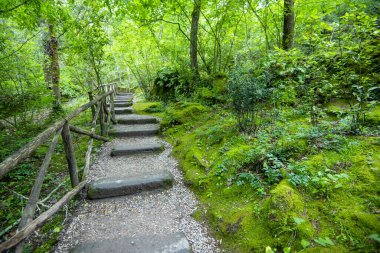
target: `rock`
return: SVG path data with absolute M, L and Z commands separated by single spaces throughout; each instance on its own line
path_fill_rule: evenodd
M 183 233 L 178 233 L 174 234 L 170 234 L 165 236 L 159 235 L 154 235 L 144 236 L 129 238 L 124 238 L 113 240 L 96 241 L 79 245 L 71 252 L 73 253 L 102 253 L 106 252 L 119 253 L 150 253 L 154 252 L 161 253 L 190 253 L 191 251 L 190 246 L 188 241 Z
M 89 184 L 87 194 L 88 198 L 93 199 L 99 199 L 127 195 L 156 189 L 165 188 L 170 188 L 173 184 L 174 179 L 171 173 L 165 170 L 157 172 L 154 173 L 134 176 L 123 178 L 109 178 L 101 179 L 94 181 Z
M 148 152 L 156 152 L 163 151 L 164 148 L 163 145 L 156 143 L 151 143 L 147 144 L 135 144 L 119 145 L 114 148 L 111 152 L 111 156 L 117 156 L 134 154 Z
M 157 123 L 157 119 L 151 116 L 141 115 L 132 114 L 128 115 L 121 115 L 116 117 L 118 123 L 125 124 L 152 124 Z
M 112 128 L 109 132 L 109 135 L 112 136 L 124 137 L 129 136 L 127 137 L 136 136 L 150 136 L 155 135 L 159 133 L 160 126 L 157 124 L 146 124 L 144 125 L 117 125 Z

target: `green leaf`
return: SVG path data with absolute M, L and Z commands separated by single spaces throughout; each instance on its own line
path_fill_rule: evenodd
M 304 249 L 310 246 L 310 242 L 304 239 L 302 239 L 301 242 L 301 244 Z
M 380 243 L 380 236 L 377 234 L 372 234 L 367 237 L 369 238 L 376 241 L 376 242 Z
M 294 219 L 294 222 L 298 225 L 299 225 L 304 222 L 305 222 L 305 220 L 301 218 L 296 217 L 292 218 Z
M 55 233 L 59 233 L 61 230 L 61 228 L 59 227 L 55 227 L 53 231 Z
M 285 247 L 283 250 L 284 253 L 290 253 L 291 252 L 291 248 L 289 247 Z
M 267 246 L 265 250 L 265 253 L 275 253 L 270 246 Z
M 324 237 L 326 238 L 322 238 L 314 239 L 314 241 L 322 246 L 333 246 L 335 245 L 329 237 Z

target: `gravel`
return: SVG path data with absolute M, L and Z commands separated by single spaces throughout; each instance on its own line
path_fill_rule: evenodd
M 139 194 L 93 201 L 82 199 L 75 213 L 67 227 L 61 234 L 54 252 L 68 252 L 79 243 L 113 239 L 130 238 L 149 235 L 165 235 L 183 232 L 191 245 L 193 252 L 220 252 L 217 241 L 211 237 L 205 224 L 196 221 L 191 215 L 197 208 L 198 203 L 193 193 L 184 185 L 182 173 L 178 168 L 178 163 L 170 154 L 172 149 L 171 145 L 155 137 L 144 137 L 142 138 L 120 138 L 104 144 L 97 159 L 91 168 L 89 176 L 90 180 L 100 179 L 106 177 L 118 177 L 127 176 L 166 169 L 172 173 L 175 179 L 175 184 L 171 189 L 163 191 L 145 192 Z M 145 153 L 124 157 L 110 157 L 111 149 L 118 144 L 149 143 L 162 143 L 166 149 L 160 154 L 149 154 Z

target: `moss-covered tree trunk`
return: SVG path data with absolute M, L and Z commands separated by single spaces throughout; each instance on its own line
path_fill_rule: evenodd
M 55 38 L 54 27 L 52 24 L 49 24 L 49 47 L 48 52 L 50 64 L 49 70 L 50 74 L 46 75 L 49 83 L 46 85 L 52 85 L 53 92 L 55 97 L 54 105 L 52 106 L 56 109 L 59 109 L 61 106 L 60 80 L 60 69 L 59 65 L 58 48 L 58 41 L 56 37 Z
M 284 14 L 283 35 L 283 42 L 282 42 L 284 51 L 285 50 L 289 50 L 293 47 L 294 35 L 295 22 L 294 7 L 294 0 L 284 0 Z
M 195 76 L 198 77 L 199 75 L 198 63 L 197 56 L 198 51 L 197 47 L 198 35 L 198 30 L 199 22 L 201 7 L 201 0 L 194 0 L 194 6 L 192 14 L 191 30 L 190 39 L 190 56 L 191 68 Z

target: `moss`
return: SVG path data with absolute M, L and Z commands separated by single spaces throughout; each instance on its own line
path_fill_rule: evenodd
M 201 209 L 196 209 L 191 215 L 196 221 L 200 222 L 202 219 L 203 214 Z
M 292 186 L 284 179 L 277 186 L 264 185 L 267 195 L 261 196 L 248 184 L 238 186 L 234 180 L 238 167 L 250 160 L 255 153 L 265 154 L 272 146 L 271 139 L 274 135 L 268 130 L 268 138 L 253 138 L 239 134 L 236 128 L 236 121 L 228 111 L 216 107 L 212 110 L 197 103 L 183 102 L 169 105 L 165 113 L 167 118 L 165 133 L 166 139 L 174 145 L 173 154 L 179 160 L 186 182 L 197 194 L 203 211 L 198 210 L 192 215 L 197 219 L 206 220 L 210 223 L 214 236 L 222 241 L 222 248 L 227 252 L 263 252 L 266 246 L 279 249 L 290 246 L 294 252 L 303 248 L 300 243 L 302 239 L 307 239 L 311 244 L 304 252 L 346 252 L 350 251 L 373 252 L 375 247 L 367 237 L 375 232 L 379 234 L 377 227 L 379 227 L 377 215 L 370 213 L 378 210 L 380 203 L 377 184 L 379 180 L 380 156 L 380 138 L 356 137 L 347 137 L 346 141 L 338 143 L 342 147 L 333 150 L 317 149 L 311 152 L 306 139 L 301 136 L 311 128 L 304 115 L 293 116 L 293 113 L 288 113 L 293 120 L 277 124 L 285 133 L 278 139 L 275 155 L 289 161 L 306 166 L 311 176 L 328 168 L 332 174 L 347 173 L 350 179 L 339 181 L 340 188 L 335 189 L 335 184 L 331 184 L 328 196 L 314 195 L 309 191 L 311 180 L 308 186 Z M 322 247 L 313 240 L 320 237 L 329 237 L 336 245 L 331 247 Z M 218 166 L 222 163 L 228 168 L 228 174 L 221 176 L 214 176 Z M 265 184 L 265 176 L 258 174 L 261 181 Z M 186 110 L 194 106 L 199 108 Z
M 345 100 L 341 99 L 336 99 L 330 102 L 325 105 L 325 108 L 327 112 L 335 115 L 341 114 L 348 110 L 350 106 L 349 107 L 349 103 Z
M 138 114 L 152 114 L 155 116 L 161 117 L 163 116 L 164 106 L 161 102 L 137 102 L 139 103 L 134 103 L 133 106 L 134 112 Z
M 294 189 L 290 185 L 287 180 L 282 180 L 271 192 L 271 197 L 267 200 L 267 204 L 268 224 L 271 229 L 275 231 L 284 227 L 292 226 L 294 217 L 301 217 L 304 210 L 304 202 L 302 198 L 298 192 Z
M 379 127 L 380 125 L 380 105 L 378 105 L 371 109 L 370 109 L 368 113 L 367 112 L 367 117 L 366 119 L 368 124 L 371 125 Z
M 162 121 L 162 126 L 166 127 L 172 125 L 178 125 L 185 124 L 197 119 L 203 112 L 207 111 L 207 109 L 202 105 L 198 103 L 178 102 L 168 108 Z
M 330 252 L 338 253 L 349 252 L 345 248 L 339 245 L 338 246 L 326 247 L 315 247 L 306 249 L 301 252 L 305 253 L 332 253 Z

